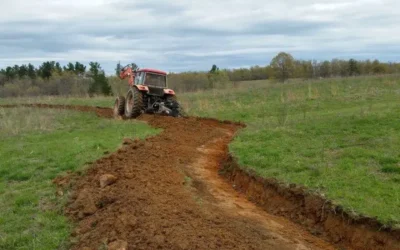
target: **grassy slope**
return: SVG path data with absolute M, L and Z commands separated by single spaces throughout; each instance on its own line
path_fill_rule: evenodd
M 400 115 L 400 76 L 386 76 L 384 77 L 365 77 L 308 81 L 294 81 L 284 84 L 261 81 L 243 82 L 229 89 L 178 95 L 189 114 L 228 120 L 247 122 L 248 127 L 239 134 L 230 146 L 231 151 L 238 157 L 241 165 L 254 170 L 263 177 L 275 177 L 285 182 L 301 184 L 320 192 L 342 205 L 349 211 L 375 217 L 387 224 L 400 224 Z M 30 101 L 37 102 L 95 105 L 112 107 L 113 98 L 41 98 Z M 23 99 L 7 99 L 0 103 L 20 102 L 27 103 Z
M 191 114 L 246 122 L 249 126 L 239 134 L 230 146 L 231 151 L 239 158 L 240 164 L 254 170 L 263 177 L 274 177 L 289 183 L 299 183 L 324 194 L 329 198 L 342 205 L 349 211 L 375 217 L 384 223 L 399 226 L 400 218 L 400 79 L 396 77 L 371 77 L 367 78 L 337 79 L 302 82 L 292 82 L 284 85 L 265 82 L 244 82 L 240 88 L 221 91 L 182 95 L 181 100 L 188 108 Z
M 119 146 L 124 137 L 138 137 L 142 138 L 157 132 L 143 123 L 101 119 L 92 114 L 55 110 L 43 110 L 27 108 L 7 109 L 0 109 L 0 245 L 0 249 L 56 249 L 61 245 L 65 245 L 71 227 L 62 215 L 62 199 L 56 197 L 55 188 L 50 181 L 58 175 L 69 170 L 73 171 L 82 170 L 86 162 L 92 161 L 102 156 L 105 151 L 113 151 Z

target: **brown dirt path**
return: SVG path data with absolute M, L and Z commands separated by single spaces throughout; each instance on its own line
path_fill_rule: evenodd
M 329 244 L 317 238 L 290 222 L 270 215 L 258 208 L 238 193 L 218 175 L 219 164 L 224 160 L 227 154 L 227 145 L 240 125 L 236 124 L 224 123 L 212 120 L 193 118 L 178 119 L 167 117 L 143 116 L 139 118 L 152 126 L 165 129 L 161 134 L 143 141 L 136 141 L 126 145 L 118 151 L 94 163 L 85 176 L 78 179 L 74 186 L 74 194 L 66 212 L 77 221 L 75 249 L 89 248 L 94 249 L 118 240 L 126 241 L 130 249 L 317 249 L 334 249 Z M 103 188 L 99 187 L 99 178 L 105 174 L 111 174 L 119 178 L 115 184 Z
M 139 119 L 155 127 L 162 128 L 163 133 L 143 141 L 134 141 L 126 140 L 119 150 L 91 164 L 85 175 L 74 178 L 59 178 L 54 182 L 60 185 L 72 185 L 71 195 L 65 212 L 77 223 L 72 236 L 72 249 L 114 249 L 280 249 L 335 249 L 332 245 L 313 235 L 299 226 L 283 218 L 270 215 L 249 201 L 217 174 L 221 163 L 226 159 L 228 150 L 227 145 L 241 125 L 207 119 L 191 118 L 176 118 L 144 115 Z M 112 110 L 92 107 L 75 107 L 59 105 L 32 105 L 38 107 L 74 109 L 89 112 L 96 112 L 99 116 L 112 117 Z M 102 176 L 109 174 L 117 178 L 115 183 L 101 188 L 99 181 Z

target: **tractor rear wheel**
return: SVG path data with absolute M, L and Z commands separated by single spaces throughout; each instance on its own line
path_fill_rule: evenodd
M 114 117 L 123 116 L 125 112 L 125 97 L 123 96 L 118 96 L 115 101 L 114 108 Z
M 126 117 L 131 118 L 135 118 L 139 116 L 142 112 L 143 108 L 143 93 L 139 91 L 136 87 L 134 87 L 128 91 L 125 107 L 125 113 Z
M 178 101 L 177 97 L 175 95 L 173 96 L 169 96 L 167 99 L 167 101 L 171 103 L 174 108 L 172 110 L 172 116 L 175 117 L 186 117 L 187 115 L 184 111 L 182 107 Z

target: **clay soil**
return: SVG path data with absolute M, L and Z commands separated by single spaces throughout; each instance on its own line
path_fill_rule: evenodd
M 228 158 L 228 144 L 236 133 L 244 125 L 208 119 L 192 118 L 176 118 L 159 116 L 143 115 L 138 119 L 163 130 L 160 134 L 142 141 L 126 139 L 118 151 L 107 155 L 91 164 L 84 175 L 73 177 L 69 176 L 57 178 L 54 182 L 61 188 L 70 187 L 70 196 L 65 212 L 75 224 L 75 229 L 71 235 L 72 249 L 166 249 L 339 249 L 339 245 L 328 243 L 327 238 L 315 236 L 308 229 L 283 217 L 270 214 L 268 210 L 249 201 L 246 196 L 235 190 L 235 185 L 227 181 L 218 173 Z M 112 109 L 89 107 L 43 105 L 32 105 L 49 108 L 64 108 L 96 113 L 101 117 L 112 118 Z M 99 181 L 106 176 L 113 176 L 112 181 L 103 187 Z
M 133 140 L 126 140 L 117 152 L 107 155 L 92 164 L 85 174 L 73 181 L 71 197 L 65 212 L 77 224 L 72 236 L 72 249 L 102 249 L 116 241 L 128 243 L 128 249 L 335 249 L 327 243 L 288 221 L 270 215 L 258 208 L 236 192 L 231 185 L 224 181 L 218 174 L 219 165 L 227 156 L 227 145 L 241 125 L 195 118 L 179 118 L 145 115 L 139 119 L 164 130 L 161 134 L 143 141 Z M 107 174 L 117 177 L 117 182 L 103 188 L 100 187 L 100 177 Z M 112 110 L 82 107 L 82 111 L 95 112 L 100 116 L 112 117 Z M 66 108 L 77 109 L 77 107 L 62 106 Z M 55 182 L 64 183 L 62 178 Z M 41 107 L 53 107 L 51 104 Z

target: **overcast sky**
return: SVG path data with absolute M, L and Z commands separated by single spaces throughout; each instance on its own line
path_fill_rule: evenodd
M 268 64 L 273 56 L 281 51 L 291 52 L 298 59 L 308 59 L 355 58 L 359 59 L 376 58 L 385 61 L 400 61 L 400 1 L 396 0 L 256 0 L 177 0 L 173 1 L 143 0 L 0 0 L 0 68 L 10 65 L 30 63 L 37 65 L 44 61 L 55 60 L 65 64 L 70 61 L 79 61 L 85 63 L 97 60 L 108 73 L 112 73 L 118 60 L 123 64 L 134 62 L 141 67 L 152 67 L 174 72 L 193 70 L 207 70 L 215 63 L 221 68 L 233 68 Z

